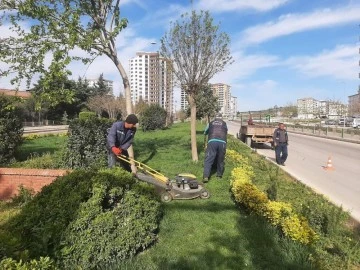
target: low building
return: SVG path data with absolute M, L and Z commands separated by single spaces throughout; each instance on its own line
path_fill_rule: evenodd
M 10 89 L 4 89 L 0 88 L 0 95 L 3 94 L 7 96 L 15 96 L 19 97 L 24 98 L 26 99 L 31 97 L 31 92 L 29 91 L 16 90 Z
M 358 92 L 359 93 L 349 96 L 348 95 L 349 111 L 349 115 L 352 116 L 360 116 L 360 86 Z

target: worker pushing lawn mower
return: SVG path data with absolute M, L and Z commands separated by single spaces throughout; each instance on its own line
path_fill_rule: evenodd
M 127 116 L 126 121 L 118 121 L 113 124 L 108 133 L 107 141 L 108 155 L 108 166 L 111 167 L 115 166 L 117 160 L 125 170 L 133 173 L 139 180 L 152 184 L 161 195 L 162 201 L 169 202 L 173 199 L 209 198 L 210 194 L 196 179 L 196 176 L 192 174 L 178 174 L 174 179 L 170 179 L 157 171 L 129 156 L 128 150 L 132 144 L 136 131 L 137 118 L 133 113 Z

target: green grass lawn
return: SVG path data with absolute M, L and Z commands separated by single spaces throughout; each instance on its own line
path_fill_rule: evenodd
M 49 136 L 44 136 L 34 139 L 28 139 L 24 138 L 24 141 L 20 148 L 17 151 L 15 157 L 18 162 L 24 161 L 33 156 L 40 156 L 48 153 L 51 154 L 57 153 L 63 149 L 67 140 L 66 136 L 51 135 Z
M 227 165 L 223 179 L 219 181 L 214 175 L 206 185 L 211 194 L 210 199 L 182 200 L 173 201 L 164 205 L 165 211 L 160 227 L 158 242 L 151 248 L 120 267 L 126 269 L 312 269 L 307 259 L 309 252 L 308 248 L 287 239 L 280 237 L 276 229 L 267 224 L 263 219 L 240 211 L 231 198 L 229 180 L 231 169 L 230 164 Z M 204 126 L 199 126 L 198 130 L 199 162 L 194 164 L 191 160 L 190 135 L 189 124 L 174 125 L 170 130 L 144 133 L 138 131 L 134 146 L 136 156 L 139 160 L 160 171 L 169 177 L 174 177 L 178 172 L 194 173 L 200 180 L 203 172 L 203 161 L 204 155 L 202 130 Z M 248 151 L 244 145 L 243 150 Z
M 206 185 L 211 194 L 210 199 L 176 200 L 164 205 L 164 212 L 158 235 L 158 241 L 150 248 L 128 261 L 120 263 L 113 268 L 118 269 L 316 269 L 320 266 L 311 263 L 315 251 L 320 252 L 322 260 L 328 261 L 331 270 L 332 259 L 336 258 L 342 262 L 348 260 L 349 269 L 356 260 L 359 247 L 349 251 L 352 255 L 338 251 L 335 241 L 341 242 L 347 237 L 354 241 L 358 241 L 356 234 L 350 231 L 340 234 L 344 227 L 339 223 L 339 228 L 328 232 L 328 236 L 332 238 L 331 242 L 328 238 L 321 239 L 320 246 L 310 247 L 300 244 L 282 236 L 278 229 L 270 225 L 264 218 L 250 214 L 236 205 L 232 199 L 230 191 L 229 176 L 233 165 L 227 162 L 224 177 L 220 180 L 213 176 Z M 190 140 L 190 123 L 181 123 L 173 126 L 169 129 L 153 132 L 137 132 L 134 145 L 136 159 L 161 172 L 171 178 L 180 173 L 194 173 L 200 180 L 202 175 L 204 155 L 202 130 L 205 126 L 199 124 L 197 132 L 199 159 L 198 163 L 192 162 Z M 325 199 L 315 194 L 310 190 L 287 175 L 251 151 L 244 145 L 236 140 L 229 140 L 228 147 L 234 149 L 250 158 L 255 170 L 256 178 L 253 182 L 261 189 L 265 191 L 276 177 L 277 199 L 292 203 L 297 213 L 306 211 L 305 205 L 312 205 L 316 214 L 321 213 L 326 205 L 326 211 L 335 211 L 333 216 L 339 215 Z M 21 160 L 25 159 L 33 152 L 39 151 L 43 153 L 51 152 L 55 154 L 60 152 L 65 146 L 66 138 L 54 136 L 25 142 L 19 150 Z M 317 219 L 310 221 L 321 226 Z

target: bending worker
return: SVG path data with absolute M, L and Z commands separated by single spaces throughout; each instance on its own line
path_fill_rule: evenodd
M 214 163 L 215 159 L 217 160 L 217 177 L 221 178 L 224 172 L 225 166 L 225 157 L 226 149 L 227 133 L 228 129 L 226 124 L 221 118 L 216 118 L 212 121 L 211 121 L 205 130 L 204 134 L 208 135 L 208 139 L 204 163 L 203 182 L 208 182 L 210 177 L 211 169 Z
M 119 162 L 121 167 L 130 172 L 134 172 L 137 168 L 132 168 L 129 163 L 120 160 L 115 156 L 122 155 L 129 157 L 128 148 L 132 145 L 133 141 L 136 131 L 136 125 L 138 122 L 138 118 L 133 114 L 129 114 L 125 121 L 118 121 L 113 124 L 109 132 L 107 137 L 108 159 L 108 167 L 111 168 L 115 166 L 116 162 Z

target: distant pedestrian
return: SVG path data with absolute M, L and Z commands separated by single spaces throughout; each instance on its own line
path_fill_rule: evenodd
M 107 137 L 108 159 L 108 167 L 110 168 L 114 166 L 118 161 L 122 167 L 129 172 L 134 172 L 135 168 L 132 168 L 129 163 L 119 160 L 116 156 L 123 155 L 129 158 L 128 148 L 132 145 L 133 141 L 136 131 L 136 125 L 138 122 L 138 118 L 133 114 L 129 114 L 125 121 L 118 121 L 113 124 L 109 132 Z M 131 158 L 135 157 L 130 157 Z
M 217 177 L 221 179 L 224 172 L 225 166 L 225 159 L 227 136 L 228 129 L 226 123 L 221 118 L 216 118 L 208 124 L 204 132 L 205 135 L 208 135 L 208 141 L 206 150 L 204 163 L 203 182 L 208 182 L 210 175 L 211 169 L 216 159 L 217 173 Z
M 273 137 L 273 141 L 275 148 L 276 159 L 276 163 L 280 165 L 285 166 L 285 162 L 288 156 L 288 147 L 287 149 L 288 143 L 288 136 L 287 132 L 283 123 L 279 123 L 279 127 L 274 131 Z

